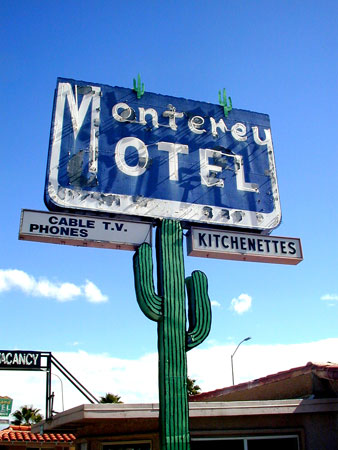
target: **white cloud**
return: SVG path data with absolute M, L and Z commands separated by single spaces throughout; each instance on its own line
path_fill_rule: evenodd
M 55 298 L 57 300 L 62 302 L 72 300 L 77 297 L 82 295 L 81 288 L 71 283 L 64 283 L 56 284 L 51 282 L 47 280 L 36 281 L 31 293 L 35 296 Z
M 321 297 L 321 300 L 326 301 L 338 301 L 338 294 L 326 294 Z
M 86 297 L 89 302 L 96 303 L 104 302 L 108 301 L 108 297 L 102 294 L 98 287 L 88 280 L 86 280 L 86 284 L 84 287 L 84 292 Z
M 246 294 L 241 294 L 236 298 L 231 299 L 231 304 L 230 309 L 234 310 L 236 313 L 241 314 L 248 311 L 251 307 L 252 301 L 252 297 Z
M 158 402 L 158 358 L 156 353 L 142 355 L 137 359 L 115 358 L 105 354 L 91 354 L 81 350 L 74 352 L 56 352 L 52 354 L 97 398 L 109 392 L 119 395 L 124 403 L 149 403 Z M 241 346 L 233 359 L 235 383 L 239 383 L 252 380 L 281 371 L 304 365 L 308 362 L 337 362 L 337 354 L 338 338 L 306 343 L 282 345 L 257 345 L 250 343 Z M 188 374 L 197 381 L 203 392 L 232 385 L 231 374 L 231 357 L 236 347 L 236 343 L 224 345 L 217 345 L 202 349 L 196 348 L 188 352 Z M 1 371 L 1 395 L 7 395 L 13 398 L 13 411 L 25 404 L 32 404 L 45 414 L 45 377 L 43 372 L 15 372 Z M 89 401 L 83 396 L 53 366 L 52 373 L 52 390 L 55 394 L 54 410 L 62 411 L 62 385 L 64 395 L 64 408 L 68 409 Z M 63 380 L 62 384 L 58 378 L 53 373 L 57 374 Z
M 212 307 L 219 307 L 222 305 L 218 302 L 216 301 L 212 301 L 210 302 Z
M 24 272 L 19 270 L 0 270 L 0 292 L 7 291 L 11 290 L 15 288 L 20 287 L 21 290 L 25 292 L 30 292 L 33 290 L 36 283 L 34 279 L 30 276 Z
M 57 283 L 44 279 L 37 280 L 32 276 L 20 270 L 12 269 L 4 270 L 0 269 L 0 293 L 17 289 L 19 289 L 27 295 L 39 297 L 53 298 L 54 299 L 61 302 L 73 300 L 78 297 L 84 297 L 90 302 L 96 303 L 108 301 L 108 297 L 102 294 L 98 287 L 92 282 L 87 280 L 85 286 L 78 286 L 69 282 Z

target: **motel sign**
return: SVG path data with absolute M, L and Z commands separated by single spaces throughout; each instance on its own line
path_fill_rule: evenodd
M 233 109 L 226 118 L 222 106 L 203 102 L 145 92 L 141 98 L 131 89 L 59 78 L 56 86 L 45 191 L 45 201 L 50 210 L 90 211 L 94 213 L 110 214 L 131 220 L 169 218 L 189 223 L 196 223 L 269 233 L 280 224 L 281 213 L 269 117 L 265 114 Z

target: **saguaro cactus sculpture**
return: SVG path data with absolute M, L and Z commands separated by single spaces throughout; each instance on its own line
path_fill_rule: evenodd
M 226 116 L 227 118 L 229 113 L 232 109 L 232 102 L 231 97 L 227 97 L 229 98 L 229 107 L 227 101 L 226 89 L 224 87 L 223 89 L 223 98 L 222 100 L 221 94 L 221 90 L 219 90 L 219 103 L 222 107 L 223 106 L 225 118 Z
M 157 230 L 156 240 L 158 295 L 154 289 L 152 251 L 150 246 L 145 243 L 140 246 L 134 257 L 134 266 L 135 286 L 138 303 L 144 314 L 150 319 L 158 322 L 159 382 L 161 441 L 161 450 L 188 450 L 190 446 L 188 417 L 187 372 L 186 351 L 200 344 L 209 334 L 211 323 L 211 308 L 207 290 L 207 278 L 203 272 L 195 271 L 185 281 L 184 274 L 182 231 L 180 223 L 172 220 L 163 220 Z M 185 284 L 187 289 L 188 299 L 188 308 L 189 328 L 186 332 L 186 317 Z
M 141 78 L 139 73 L 137 79 L 137 84 L 135 77 L 133 80 L 133 89 L 136 93 L 137 95 L 137 99 L 140 99 L 143 95 L 145 91 L 144 87 L 144 83 L 141 83 Z

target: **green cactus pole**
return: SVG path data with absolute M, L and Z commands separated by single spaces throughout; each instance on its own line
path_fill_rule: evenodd
M 224 113 L 225 117 L 228 117 L 228 113 L 232 110 L 232 102 L 231 97 L 227 97 L 229 98 L 229 107 L 227 101 L 226 89 L 224 87 L 223 92 L 223 98 L 222 100 L 221 94 L 221 90 L 219 90 L 219 103 L 222 107 L 223 105 Z
M 158 322 L 159 382 L 159 389 L 161 446 L 162 450 L 190 450 L 188 397 L 187 390 L 187 365 L 186 352 L 203 342 L 209 333 L 211 325 L 211 308 L 207 286 L 207 278 L 203 272 L 195 271 L 185 281 L 184 274 L 183 245 L 182 229 L 179 222 L 171 220 L 163 220 L 157 229 L 156 243 L 158 294 L 155 293 L 153 278 L 153 264 L 151 247 L 145 243 L 140 246 L 134 256 L 134 267 L 135 287 L 137 300 L 142 311 L 150 319 Z M 186 330 L 186 316 L 185 285 L 188 293 L 188 307 L 189 329 Z

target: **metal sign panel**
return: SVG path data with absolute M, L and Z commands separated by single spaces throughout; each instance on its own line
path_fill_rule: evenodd
M 7 417 L 11 414 L 13 401 L 14 400 L 9 397 L 5 396 L 6 397 L 0 397 L 0 417 Z
M 295 265 L 303 260 L 302 249 L 300 239 L 296 238 L 269 236 L 245 233 L 239 233 L 193 227 L 190 232 L 187 239 L 187 252 L 189 256 L 195 256 L 211 258 L 246 261 L 274 263 L 281 264 Z
M 130 250 L 134 250 L 144 242 L 151 244 L 152 230 L 152 225 L 148 223 L 138 223 L 122 221 L 118 221 L 106 218 L 57 213 L 53 213 L 29 210 L 22 210 L 19 235 L 19 239 L 68 245 L 79 246 Z
M 11 370 L 39 370 L 42 368 L 41 361 L 41 352 L 31 351 L 0 350 L 0 369 Z
M 170 218 L 185 221 L 251 229 L 269 232 L 280 224 L 281 214 L 269 115 L 236 109 L 232 109 L 225 118 L 223 106 L 146 92 L 139 100 L 135 91 L 131 89 L 59 78 L 55 95 L 45 193 L 46 206 L 52 210 L 74 209 L 150 218 Z

